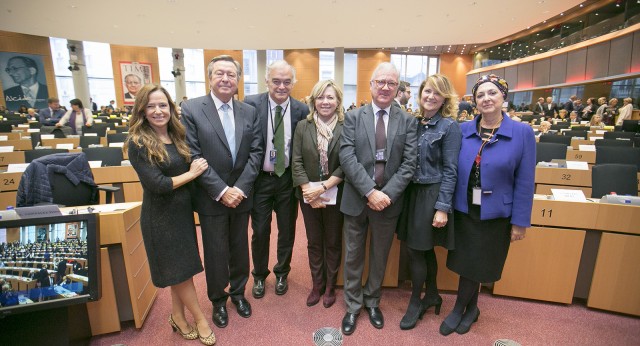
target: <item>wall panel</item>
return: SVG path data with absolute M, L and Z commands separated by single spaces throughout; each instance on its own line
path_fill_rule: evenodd
M 587 52 L 587 48 L 568 52 L 567 57 L 568 62 L 565 82 L 569 83 L 583 81 L 585 80 L 585 75 Z
M 510 87 L 510 88 L 514 88 L 517 84 L 518 80 L 518 70 L 517 66 L 509 66 L 505 68 L 505 73 L 504 77 Z
M 565 53 L 555 56 L 551 57 L 549 76 L 549 84 L 553 85 L 554 84 L 559 84 L 564 83 L 566 79 L 567 59 L 567 54 Z
M 463 96 L 465 93 L 467 84 L 466 73 L 472 69 L 472 60 L 471 55 L 441 54 L 440 57 L 440 73 L 446 75 L 451 81 L 455 90 L 459 97 Z
M 608 71 L 610 54 L 610 41 L 609 41 L 587 47 L 587 58 L 585 78 L 590 79 L 605 77 L 608 75 Z
M 476 82 L 480 75 L 477 73 L 473 74 L 471 74 L 467 75 L 466 92 L 464 93 L 470 95 L 472 92 L 472 88 Z
M 301 100 L 310 94 L 313 87 L 319 80 L 319 49 L 301 49 L 299 50 L 284 50 L 283 55 L 284 59 L 291 65 L 295 67 L 297 76 L 297 82 L 291 93 L 291 96 L 299 100 Z
M 551 59 L 540 59 L 542 60 L 537 60 L 533 62 L 533 85 L 535 86 L 548 85 L 550 80 L 550 73 Z
M 609 62 L 608 75 L 615 75 L 628 73 L 630 69 L 633 41 L 633 35 L 626 35 L 621 37 L 611 40 L 610 53 L 611 58 Z
M 533 62 L 529 62 L 517 66 L 518 68 L 518 81 L 516 87 L 512 89 L 522 89 L 534 87 L 532 74 L 533 72 Z
M 640 31 L 633 33 L 632 54 L 631 60 L 630 73 L 635 73 L 640 72 Z

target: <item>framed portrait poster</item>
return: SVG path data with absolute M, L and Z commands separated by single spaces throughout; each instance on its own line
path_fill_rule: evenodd
M 29 54 L 8 52 L 0 52 L 0 80 L 2 83 L 3 93 L 7 109 L 16 111 L 21 107 L 41 109 L 48 107 L 47 100 L 49 96 L 46 79 L 43 60 L 42 56 Z
M 135 97 L 140 89 L 147 84 L 152 83 L 152 68 L 150 63 L 121 61 L 120 65 L 122 80 L 122 85 L 124 105 L 134 105 Z
M 78 237 L 78 224 L 76 223 L 68 223 L 67 226 L 66 239 L 77 239 Z

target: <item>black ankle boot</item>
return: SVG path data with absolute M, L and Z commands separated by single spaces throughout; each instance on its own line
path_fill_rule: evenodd
M 417 320 L 422 318 L 426 309 L 420 301 L 411 300 L 407 309 L 407 310 L 400 323 L 400 328 L 403 330 L 408 330 L 414 328 L 417 323 Z
M 426 296 L 422 299 L 422 303 L 424 311 L 426 312 L 426 311 L 429 307 L 434 306 L 435 308 L 435 315 L 439 315 L 441 306 L 442 304 L 442 299 L 440 295 L 436 294 L 435 296 Z

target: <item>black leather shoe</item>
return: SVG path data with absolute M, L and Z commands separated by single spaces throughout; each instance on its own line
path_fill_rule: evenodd
M 476 323 L 480 314 L 480 310 L 477 307 L 471 311 L 467 311 L 464 313 L 461 321 L 457 328 L 455 329 L 456 333 L 461 334 L 466 334 L 471 328 L 471 326 L 475 321 Z
M 287 292 L 288 288 L 287 276 L 280 276 L 282 277 L 278 277 L 276 281 L 275 292 L 278 295 L 283 295 Z
M 264 279 L 254 279 L 254 282 L 252 290 L 252 296 L 257 299 L 264 297 L 265 291 L 265 283 Z
M 214 307 L 213 312 L 212 319 L 214 324 L 219 328 L 223 328 L 227 326 L 228 324 L 228 314 L 225 306 L 220 306 L 218 307 Z
M 384 320 L 383 315 L 381 311 L 378 307 L 367 307 L 365 308 L 369 316 L 369 318 L 371 323 L 375 328 L 379 329 L 383 328 L 384 324 Z
M 350 335 L 355 331 L 356 327 L 357 317 L 358 319 L 359 314 L 355 313 L 351 313 L 347 312 L 343 318 L 342 322 L 342 326 L 341 326 L 343 334 L 348 335 Z
M 232 300 L 233 304 L 236 305 L 237 311 L 240 316 L 246 318 L 250 317 L 252 312 L 251 310 L 251 306 L 248 301 L 244 298 L 243 298 L 236 300 Z

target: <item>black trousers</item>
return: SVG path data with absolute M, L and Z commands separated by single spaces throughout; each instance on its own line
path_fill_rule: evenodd
M 310 271 L 314 288 L 335 287 L 342 253 L 342 238 L 343 214 L 340 212 L 339 205 L 327 205 L 326 208 L 313 208 L 308 204 L 301 202 L 300 206 L 304 219 L 308 244 L 307 246 L 309 259 Z
M 207 294 L 214 306 L 220 306 L 225 304 L 229 295 L 234 300 L 243 298 L 246 284 L 248 280 L 249 272 L 248 237 L 248 224 L 249 212 L 243 212 L 215 216 L 199 214 L 201 227 L 205 269 L 207 285 Z M 229 293 L 225 292 L 225 288 L 230 284 Z
M 270 274 L 269 267 L 269 254 L 272 214 L 275 210 L 278 230 L 277 247 L 277 262 L 273 268 L 276 277 L 287 276 L 291 269 L 290 265 L 295 237 L 295 227 L 298 211 L 298 201 L 294 194 L 294 190 L 292 186 L 291 170 L 287 169 L 283 175 L 279 177 L 260 172 L 254 185 L 253 208 L 251 212 L 251 223 L 253 231 L 252 240 L 252 251 L 253 269 L 252 274 L 255 279 L 264 279 Z

